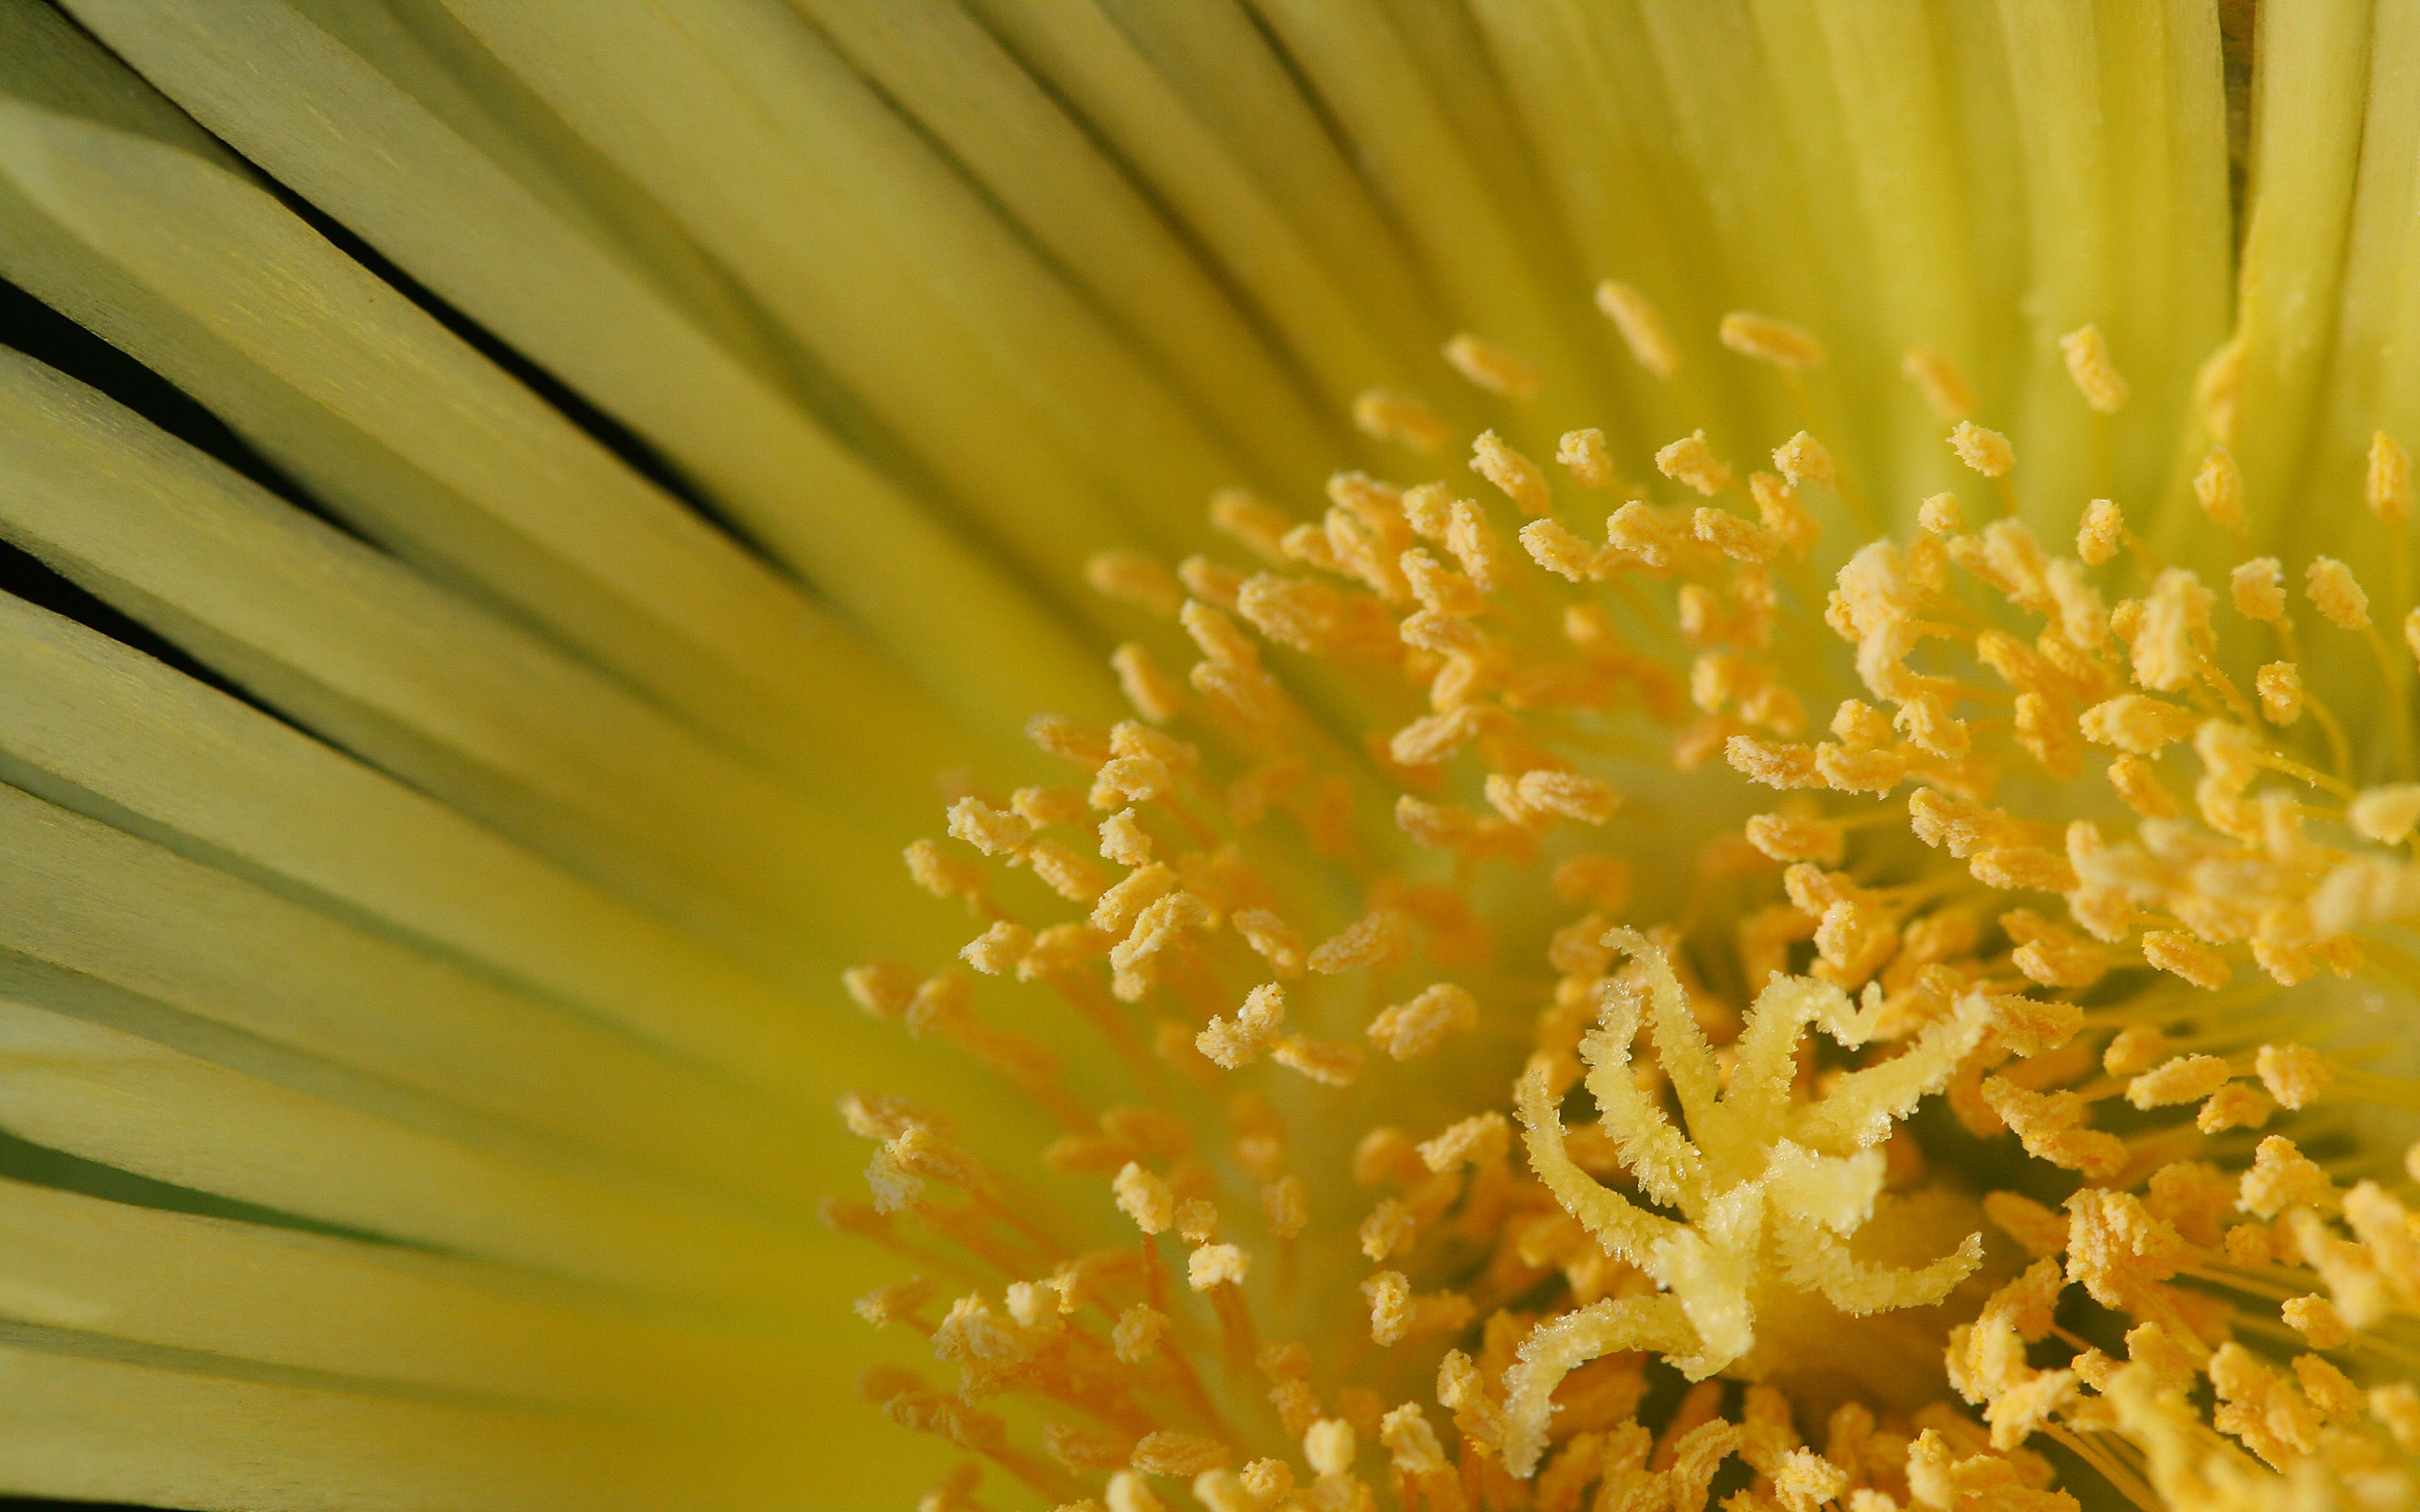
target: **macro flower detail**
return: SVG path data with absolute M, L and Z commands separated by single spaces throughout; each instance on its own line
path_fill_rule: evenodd
M 2420 1500 L 2420 586 L 2411 566 L 2420 8 L 2406 4 L 1391 0 L 0 0 L 0 1492 L 207 1509 L 923 1507 L 924 1512 L 2386 1512 Z

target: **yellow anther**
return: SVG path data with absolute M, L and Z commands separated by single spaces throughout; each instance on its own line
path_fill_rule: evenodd
M 1350 1471 L 1357 1453 L 1357 1439 L 1353 1424 L 1341 1418 L 1323 1418 L 1312 1425 L 1304 1437 L 1305 1459 L 1319 1476 L 1342 1476 Z
M 1665 476 L 1685 484 L 1703 495 L 1712 497 L 1732 482 L 1732 472 L 1714 455 L 1703 429 L 1663 447 L 1655 455 L 1656 467 Z
M 1225 1468 L 1231 1452 L 1222 1442 L 1164 1429 L 1145 1435 L 1132 1450 L 1132 1463 L 1136 1471 L 1189 1478 Z
M 1173 615 L 1184 596 L 1176 579 L 1164 564 L 1140 553 L 1129 551 L 1100 551 L 1086 560 L 1084 571 L 1087 582 L 1096 592 L 1163 615 Z
M 2203 1100 L 2225 1085 L 2230 1078 L 2226 1063 L 2221 1057 L 2206 1055 L 2177 1056 L 2130 1080 L 2125 1094 L 2128 1102 L 2140 1110 Z
M 1113 1180 L 1113 1194 L 1119 1211 L 1127 1215 L 1145 1234 L 1156 1235 L 1168 1229 L 1174 1221 L 1175 1200 L 1166 1181 L 1131 1160 L 1121 1168 Z
M 2197 684 L 2204 659 L 2199 646 L 2208 638 L 2210 614 L 2216 596 L 2188 571 L 2170 568 L 2161 574 L 2144 603 L 2142 617 L 2132 646 L 2132 665 L 2136 681 L 2147 690 L 2178 693 Z
M 1565 433 L 1559 438 L 1556 460 L 1568 471 L 1575 484 L 1584 488 L 1602 489 L 1610 486 L 1614 479 L 1613 466 L 1601 429 L 1586 428 Z
M 1281 1239 L 1291 1238 L 1301 1233 L 1311 1221 L 1307 1187 L 1299 1177 L 1286 1176 L 1263 1185 L 1260 1194 L 1264 1217 L 1272 1234 Z
M 2297 665 L 2292 662 L 2280 662 L 2264 664 L 2256 674 L 2256 687 L 2264 715 L 2273 723 L 2282 727 L 2290 726 L 2297 720 L 2305 703 L 2306 696 Z
M 1810 433 L 1801 430 L 1772 454 L 1772 463 L 1793 486 L 1802 486 L 1810 482 L 1829 485 L 1837 482 L 1834 463 L 1827 450 Z
M 1351 408 L 1357 427 L 1374 438 L 1395 441 L 1421 455 L 1435 455 L 1449 442 L 1452 433 L 1446 422 L 1418 397 L 1390 390 L 1371 389 L 1357 396 Z
M 1599 307 L 1614 323 L 1636 363 L 1660 379 L 1670 379 L 1679 367 L 1679 354 L 1656 308 L 1637 290 L 1628 284 L 1608 280 L 1599 284 L 1595 297 Z
M 1205 1293 L 1222 1285 L 1239 1285 L 1249 1273 L 1250 1255 L 1233 1243 L 1214 1243 L 1198 1246 L 1188 1256 L 1186 1279 L 1189 1288 L 1198 1293 Z
M 918 839 L 908 846 L 902 853 L 912 881 L 926 891 L 939 898 L 977 898 L 984 892 L 987 879 L 981 868 L 973 862 L 946 854 L 930 839 Z
M 1230 490 L 1214 494 L 1208 508 L 1211 525 L 1273 565 L 1288 560 L 1282 541 L 1296 522 L 1243 490 Z
M 2232 571 L 2230 580 L 2232 602 L 2238 612 L 2255 621 L 2278 625 L 2283 620 L 2287 602 L 2281 563 L 2275 558 L 2257 558 L 2239 563 Z
M 1291 1036 L 1280 1041 L 1270 1052 L 1271 1059 L 1317 1082 L 1333 1087 L 1349 1086 L 1357 1079 L 1363 1068 L 1364 1054 L 1357 1047 L 1317 1040 L 1302 1036 Z
M 2325 1056 L 2301 1044 L 2263 1045 L 2256 1056 L 2256 1071 L 2264 1087 L 2282 1108 L 2296 1111 L 2315 1103 L 2334 1081 L 2336 1070 Z
M 2231 978 L 2231 971 L 2223 957 L 2212 947 L 2189 936 L 2178 932 L 2154 930 L 2144 933 L 2141 943 L 2148 963 L 2205 989 L 2214 990 L 2225 985 Z
M 1409 945 L 1409 919 L 1398 910 L 1376 908 L 1322 943 L 1310 953 L 1307 963 L 1314 973 L 1332 974 L 1357 968 L 1393 962 Z
M 2412 495 L 2411 458 L 2404 447 L 2383 431 L 2374 433 L 2368 455 L 2365 483 L 2365 500 L 2372 513 L 2390 525 L 2401 525 L 2411 514 Z
M 1466 333 L 1454 335 L 1443 348 L 1443 358 L 1474 385 L 1508 398 L 1523 402 L 1536 395 L 1541 379 L 1533 366 L 1500 347 Z
M 999 975 L 1011 972 L 1032 949 L 1034 939 L 1030 930 L 1009 921 L 994 923 L 985 934 L 960 949 L 959 954 L 974 970 L 988 975 Z
M 2123 541 L 2126 530 L 2122 513 L 2114 501 L 2097 498 L 2088 503 L 2080 521 L 2077 541 L 2078 554 L 2088 566 L 2102 565 L 2114 558 Z
M 2058 339 L 2068 374 L 2092 409 L 2103 414 L 2113 414 L 2122 406 L 2128 395 L 2128 387 L 2116 367 L 2105 337 L 2097 325 L 2088 324 Z
M 2250 353 L 2239 334 L 2221 345 L 2197 369 L 2194 390 L 2195 407 L 2205 430 L 2215 442 L 2231 447 L 2238 441 L 2240 414 L 2240 396 Z
M 2014 450 L 2004 434 L 1962 421 L 1949 433 L 1948 443 L 1961 461 L 1979 472 L 1996 478 L 2005 475 L 2014 465 Z
M 1450 1033 L 1474 1027 L 1478 1021 L 1478 1004 L 1468 991 L 1452 984 L 1438 984 L 1428 988 L 1408 1002 L 1384 1008 L 1373 1021 L 1366 1033 L 1375 1045 L 1395 1060 L 1407 1060 L 1437 1050 Z
M 1810 333 L 1794 324 L 1751 312 L 1736 311 L 1722 316 L 1718 332 L 1723 345 L 1736 352 L 1789 369 L 1801 369 L 1821 366 L 1826 357 L 1822 346 Z
M 2365 837 L 2384 844 L 2398 845 L 2410 838 L 2415 826 L 2420 824 L 2420 784 L 2399 783 L 2367 789 L 2359 794 L 2348 807 L 2347 818 L 2353 829 Z
M 2357 631 L 2370 625 L 2367 596 L 2345 563 L 2329 557 L 2315 558 L 2307 570 L 2306 593 L 2322 614 L 2341 628 Z
M 1932 348 L 1921 345 L 1909 348 L 1901 359 L 1901 375 L 1914 385 L 1938 418 L 1945 422 L 1955 423 L 1971 419 L 1976 407 L 1976 396 L 1950 357 Z
M 1926 498 L 1919 505 L 1917 518 L 1920 527 L 1934 535 L 1948 536 L 1962 533 L 1967 528 L 1955 493 L 1942 492 Z
M 2291 1140 L 2279 1136 L 2268 1136 L 2257 1144 L 2254 1168 L 2243 1173 L 2239 1182 L 2239 1204 L 2245 1211 L 2269 1219 L 2290 1207 L 2302 1206 L 2320 1208 L 2335 1206 L 2337 1194 L 2324 1169 L 2302 1154 Z
M 1555 520 L 1533 521 L 1520 531 L 1519 539 L 1525 550 L 1539 566 L 1573 583 L 1592 580 L 1605 570 L 1605 552 L 1585 542 Z
M 1155 724 L 1165 724 L 1175 718 L 1182 709 L 1182 688 L 1158 667 L 1148 649 L 1139 643 L 1125 643 L 1114 651 L 1110 660 L 1124 696 L 1139 714 Z
M 2239 469 L 2232 452 L 2224 444 L 2214 444 L 2206 453 L 2192 480 L 2196 499 L 2208 519 L 2224 530 L 2242 531 L 2245 522 L 2242 481 Z
M 1502 491 L 1524 515 L 1536 519 L 1552 513 L 1551 492 L 1544 472 L 1528 457 L 1503 441 L 1494 431 L 1486 431 L 1474 439 L 1470 468 Z
M 1214 1016 L 1207 1026 L 1197 1035 L 1195 1044 L 1204 1057 L 1229 1071 L 1242 1068 L 1274 1046 L 1283 1022 L 1285 1005 L 1282 989 L 1273 983 L 1253 988 L 1233 1018 Z
M 2335 1349 L 2352 1341 L 2354 1334 L 2333 1304 L 2324 1297 L 2305 1296 L 2288 1299 L 2280 1306 L 2281 1316 L 2286 1323 L 2303 1335 L 2313 1349 Z

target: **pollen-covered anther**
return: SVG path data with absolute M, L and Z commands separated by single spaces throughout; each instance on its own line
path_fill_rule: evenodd
M 2139 1110 L 2200 1101 L 2220 1090 L 2231 1077 L 2225 1059 L 2211 1055 L 2194 1054 L 2175 1057 L 2130 1080 L 2125 1092 L 2127 1101 Z
M 1806 862 L 1836 866 L 1845 854 L 1846 833 L 1838 822 L 1811 816 L 1778 813 L 1753 815 L 1743 829 L 1750 843 L 1770 858 L 1786 863 Z
M 1225 1069 L 1236 1070 L 1251 1063 L 1275 1045 L 1284 1020 L 1284 991 L 1274 983 L 1253 988 L 1232 1018 L 1218 1015 L 1196 1036 L 1195 1044 L 1204 1057 Z
M 2311 1349 L 2325 1350 L 2340 1349 L 2353 1340 L 2354 1333 L 2333 1303 L 2325 1297 L 2313 1295 L 2290 1298 L 2280 1305 L 2281 1318 L 2301 1334 Z
M 2356 832 L 2366 838 L 2387 845 L 2399 845 L 2409 839 L 2420 822 L 2420 783 L 2396 783 L 2365 789 L 2357 795 L 2347 808 L 2347 821 Z
M 1696 539 L 1736 560 L 1755 563 L 1770 561 L 1780 553 L 1784 542 L 1762 525 L 1717 508 L 1701 507 L 1691 516 L 1691 530 Z
M 2302 1044 L 2264 1044 L 2256 1056 L 2256 1071 L 2262 1084 L 2278 1105 L 2290 1110 L 2299 1110 L 2318 1102 L 2337 1076 L 2333 1064 L 2323 1055 Z
M 1996 478 L 2003 476 L 2014 467 L 2014 450 L 2004 434 L 1962 421 L 1949 433 L 1948 443 L 1961 461 L 1978 472 Z
M 1248 1252 L 1233 1243 L 1201 1243 L 1188 1254 L 1186 1276 L 1188 1287 L 1195 1292 L 1208 1292 L 1220 1285 L 1239 1285 L 1249 1273 L 1250 1257 Z
M 2289 727 L 2296 722 L 2305 706 L 2306 695 L 2297 663 L 2279 662 L 2262 665 L 2256 674 L 2255 685 L 2264 717 L 2278 727 Z
M 2306 594 L 2322 614 L 2340 628 L 2358 631 L 2370 625 L 2368 599 L 2347 565 L 2338 559 L 2323 556 L 2313 558 L 2306 572 Z
M 2115 1136 L 2083 1125 L 2087 1106 L 2073 1092 L 2038 1093 L 2015 1085 L 2003 1077 L 1992 1076 L 1981 1083 L 1981 1097 L 2016 1136 L 2027 1152 L 2054 1165 L 2081 1172 L 2097 1180 L 2115 1175 L 2125 1163 L 2125 1146 Z
M 980 899 L 986 889 L 988 880 L 979 865 L 947 853 L 928 838 L 911 842 L 903 851 L 903 858 L 913 883 L 937 898 Z
M 1905 350 L 1899 369 L 1903 378 L 1912 384 L 1937 417 L 1944 422 L 1954 423 L 1971 419 L 1977 405 L 1976 397 L 1953 360 L 1930 346 L 1917 345 Z
M 1577 584 L 1604 576 L 1611 563 L 1611 553 L 1590 545 L 1555 520 L 1536 520 L 1524 526 L 1519 533 L 1520 541 L 1531 559 L 1544 569 Z
M 2241 473 L 2233 453 L 2225 445 L 2213 445 L 2205 455 L 2192 481 L 2197 502 L 2211 523 L 2228 531 L 2241 531 L 2245 524 Z
M 1109 662 L 1129 704 L 1145 719 L 1156 724 L 1165 724 L 1174 719 L 1183 709 L 1183 688 L 1162 669 L 1144 644 L 1129 642 L 1115 647 Z
M 2291 1140 L 2274 1135 L 2264 1138 L 2256 1146 L 2255 1165 L 2240 1176 L 2238 1203 L 2242 1210 L 2266 1219 L 2292 1207 L 2333 1208 L 2339 1205 L 2338 1194 L 2322 1167 L 2303 1155 Z
M 1375 908 L 1321 944 L 1308 955 L 1308 969 L 1319 974 L 1334 974 L 1357 968 L 1389 964 L 1399 958 L 1410 944 L 1410 920 L 1407 915 L 1392 908 Z
M 2213 947 L 2188 935 L 2174 931 L 2153 930 L 2145 932 L 2140 940 L 2146 962 L 2205 989 L 2214 990 L 2226 985 L 2233 973 L 2224 957 Z
M 1556 459 L 1567 472 L 1576 485 L 1588 489 L 1605 489 L 1615 482 L 1613 464 L 1602 431 L 1592 427 L 1566 432 L 1559 438 Z
M 1315 1081 L 1332 1087 L 1347 1087 L 1358 1079 L 1364 1065 L 1364 1054 L 1359 1048 L 1296 1035 L 1282 1039 L 1270 1050 L 1271 1059 Z
M 2115 365 L 2106 338 L 2097 325 L 2089 324 L 2058 338 L 2069 377 L 2092 409 L 2102 414 L 2113 414 L 2123 406 L 2130 389 Z
M 1420 1159 L 1428 1171 L 1442 1175 L 1474 1163 L 1491 1163 L 1502 1159 L 1510 1146 L 1510 1125 L 1501 1113 L 1491 1111 L 1463 1119 L 1417 1147 Z
M 2126 539 L 2127 531 L 2122 513 L 2113 500 L 2096 499 L 2088 502 L 2080 521 L 2077 539 L 2078 554 L 2085 564 L 2098 567 L 2114 558 Z
M 1370 1023 L 1367 1037 L 1392 1058 L 1402 1061 L 1428 1054 L 1439 1048 L 1450 1033 L 1474 1027 L 1478 1021 L 1478 1004 L 1469 992 L 1455 984 L 1442 983 L 1429 987 L 1409 1001 L 1384 1008 Z
M 1710 498 L 1731 485 L 1733 478 L 1732 471 L 1714 455 L 1703 429 L 1661 447 L 1654 458 L 1658 471 L 1668 477 Z
M 2092 707 L 2083 715 L 2080 728 L 2087 740 L 2141 756 L 2154 755 L 2166 745 L 2189 738 L 2199 720 L 2193 710 L 2140 694 L 2123 694 Z
M 1288 978 L 1300 975 L 1306 962 L 1300 933 L 1270 910 L 1246 907 L 1230 915 L 1229 923 L 1245 941 L 1280 977 Z
M 1538 392 L 1541 379 L 1535 367 L 1500 346 L 1463 332 L 1445 342 L 1441 353 L 1463 377 L 1483 389 L 1518 401 L 1530 400 Z
M 1144 1303 L 1134 1303 L 1120 1312 L 1112 1329 L 1111 1339 L 1113 1351 L 1119 1360 L 1128 1364 L 1140 1364 L 1153 1357 L 1159 1350 L 1170 1321 L 1167 1314 Z
M 1635 362 L 1656 377 L 1669 380 L 1677 370 L 1681 359 L 1657 309 L 1642 293 L 1630 284 L 1607 279 L 1599 284 L 1594 295 L 1599 308 L 1614 324 Z
M 974 970 L 988 975 L 999 975 L 1012 972 L 1031 951 L 1035 940 L 1032 932 L 1024 926 L 1004 920 L 994 923 L 984 934 L 961 948 L 959 954 Z
M 2403 446 L 2382 430 L 2373 434 L 2368 453 L 2365 478 L 2365 502 L 2375 517 L 2391 525 L 2401 525 L 2412 513 L 2413 492 L 2411 457 Z
M 1746 311 L 1734 311 L 1721 317 L 1718 335 L 1725 347 L 1743 355 L 1789 369 L 1802 369 L 1821 366 L 1826 357 L 1823 347 L 1809 332 L 1789 322 Z
M 1395 441 L 1422 455 L 1434 455 L 1451 439 L 1451 428 L 1429 405 L 1415 396 L 1392 390 L 1369 389 L 1357 396 L 1351 408 L 1356 425 L 1373 438 Z
M 1125 550 L 1109 550 L 1095 553 L 1083 563 L 1086 584 L 1101 594 L 1163 616 L 1174 616 L 1184 595 L 1175 577 L 1163 563 L 1142 553 Z
M 1474 439 L 1470 468 L 1505 494 L 1521 513 L 1533 519 L 1547 516 L 1552 510 L 1551 490 L 1544 472 L 1527 456 L 1502 440 L 1494 431 L 1486 431 Z
M 1115 1204 L 1148 1236 L 1167 1231 L 1174 1222 L 1175 1199 L 1166 1181 L 1132 1160 L 1118 1171 L 1111 1186 Z
M 1607 783 L 1580 774 L 1541 767 L 1513 778 L 1491 773 L 1483 787 L 1490 803 L 1511 822 L 1541 830 L 1560 818 L 1594 826 L 1607 824 L 1621 804 L 1621 796 Z
M 1475 1310 L 1468 1298 L 1456 1292 L 1415 1296 L 1407 1278 L 1399 1271 L 1386 1270 L 1370 1277 L 1360 1284 L 1369 1304 L 1372 1342 L 1388 1349 L 1412 1338 L 1431 1335 L 1466 1326 Z

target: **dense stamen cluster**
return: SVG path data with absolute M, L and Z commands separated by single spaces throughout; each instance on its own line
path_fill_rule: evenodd
M 2016 455 L 1945 355 L 1917 348 L 1905 364 L 1991 503 L 1923 499 L 1915 536 L 1857 548 L 1824 589 L 1807 564 L 1855 488 L 1807 430 L 1743 478 L 1700 429 L 1653 454 L 1678 502 L 1658 503 L 1593 429 L 1562 435 L 1549 471 L 1492 431 L 1470 447 L 1477 488 L 1338 474 L 1315 521 L 1226 494 L 1210 517 L 1256 564 L 1104 554 L 1093 583 L 1162 622 L 1111 658 L 1135 717 L 1105 730 L 1046 716 L 1028 732 L 1073 773 L 1064 784 L 963 796 L 907 860 L 918 883 L 977 917 L 959 974 L 870 965 L 848 979 L 859 1005 L 971 1055 L 1059 1125 L 1041 1191 L 970 1148 L 940 1112 L 869 1094 L 843 1108 L 874 1153 L 872 1202 L 829 1212 L 936 1275 L 862 1300 L 866 1318 L 924 1332 L 958 1384 L 877 1370 L 868 1394 L 1059 1504 L 1147 1512 L 1186 1496 L 1210 1511 L 1671 1507 L 2052 1512 L 2084 1481 L 2142 1506 L 2277 1505 L 2317 1485 L 2358 1504 L 2405 1505 L 2420 1444 L 2420 1228 L 2383 1173 L 2313 1159 L 2354 1104 L 2420 1110 L 2420 1088 L 2308 1046 L 2241 966 L 2292 989 L 2325 974 L 2414 986 L 2387 933 L 2420 916 L 2420 783 L 2359 783 L 2343 724 L 2305 676 L 2311 658 L 2374 657 L 2398 721 L 2411 678 L 2345 562 L 2313 558 L 2296 586 L 2325 626 L 2306 646 L 2282 561 L 2251 557 L 2218 590 L 2159 559 L 2106 498 L 2083 507 L 2073 558 L 2052 553 L 2013 511 Z M 1659 871 L 1654 901 L 1634 899 L 1622 809 L 1643 784 L 1734 786 L 1723 767 L 1789 796 Z M 2243 524 L 2224 361 L 2204 375 L 2207 448 L 2191 491 L 2222 532 Z M 1721 344 L 1790 378 L 1825 357 L 1807 332 L 1742 311 L 1721 321 Z M 2108 341 L 2088 326 L 2060 343 L 2080 401 L 2105 425 L 2129 397 Z M 1094 1032 L 1114 1074 L 995 1022 L 1048 1022 L 993 984 L 1038 988 Z M 1599 301 L 1644 369 L 1669 379 L 1681 358 L 1651 304 L 1612 283 Z M 1372 393 L 1356 409 L 1369 433 L 1433 455 L 1451 433 L 1415 396 Z M 1518 402 L 1539 380 L 1514 354 L 1461 335 L 1445 355 L 1475 385 Z M 2398 524 L 2411 509 L 2409 458 L 2382 435 L 2369 455 L 2369 507 Z M 964 1469 L 927 1505 L 979 1505 Z

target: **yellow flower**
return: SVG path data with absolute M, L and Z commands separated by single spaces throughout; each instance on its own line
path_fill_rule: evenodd
M 2066 1506 L 2403 1507 L 2420 1493 L 2420 1244 L 2407 1200 L 2420 810 L 2411 529 L 2420 7 L 1832 3 L 1028 5 L 1012 0 L 0 0 L 0 1489 L 207 1507 L 1005 1506 L 2049 1512 Z

